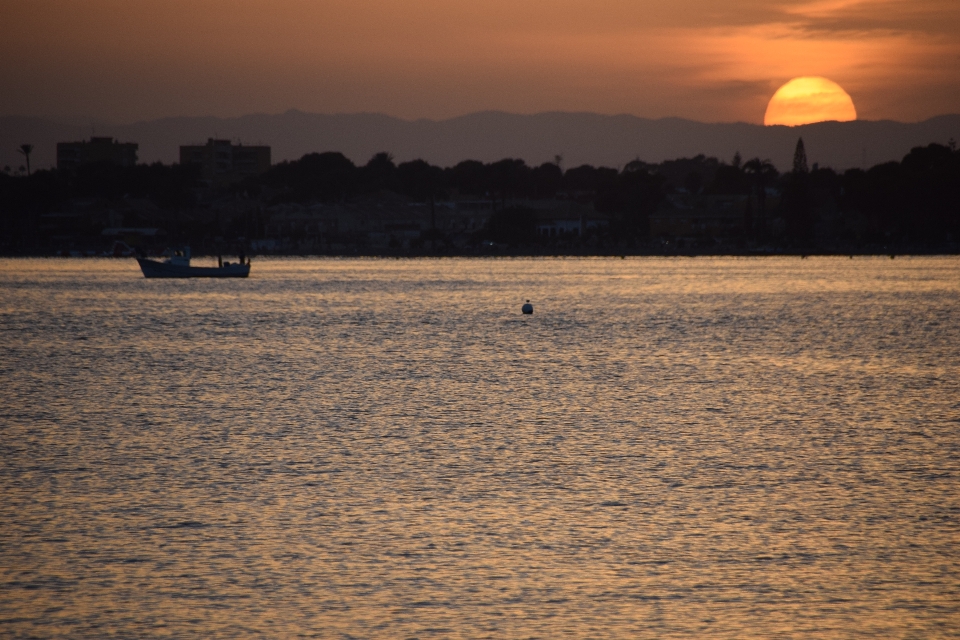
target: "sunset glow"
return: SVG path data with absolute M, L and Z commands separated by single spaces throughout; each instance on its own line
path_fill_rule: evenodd
M 781 125 L 794 126 L 827 121 L 851 121 L 857 119 L 857 114 L 851 97 L 836 83 L 823 77 L 799 77 L 791 80 L 779 88 L 770 100 L 764 118 L 764 125 Z
M 245 0 L 229 4 L 214 0 L 83 0 L 34 0 L 6 5 L 0 34 L 0 114 L 41 116 L 85 123 L 102 120 L 124 122 L 178 115 L 238 116 L 253 113 L 281 113 L 291 108 L 316 113 L 378 112 L 409 119 L 441 119 L 489 109 L 520 113 L 572 111 L 760 123 L 771 95 L 784 80 L 804 75 L 835 79 L 857 98 L 857 118 L 914 121 L 960 110 L 960 54 L 960 4 L 952 0 L 824 0 L 778 3 L 749 0 L 679 0 L 669 3 L 617 0 L 557 0 L 548 4 L 502 0 L 474 3 L 427 0 L 411 4 L 394 0 Z

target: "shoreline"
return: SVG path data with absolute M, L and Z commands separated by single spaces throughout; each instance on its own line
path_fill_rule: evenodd
M 385 251 L 271 252 L 267 253 L 247 252 L 247 256 L 254 259 L 273 258 L 354 258 L 407 259 L 444 258 L 615 258 L 638 257 L 692 258 L 701 257 L 797 257 L 802 259 L 817 257 L 883 257 L 892 259 L 902 257 L 960 256 L 960 247 L 938 248 L 893 248 L 876 249 L 822 250 L 796 250 L 792 249 L 776 250 L 716 251 L 660 251 L 638 250 L 566 252 L 518 250 L 480 251 L 471 252 L 459 251 Z M 106 255 L 88 252 L 66 255 L 61 253 L 24 251 L 26 252 L 0 252 L 0 258 L 66 258 L 81 259 L 103 258 L 132 259 L 132 256 L 122 256 Z M 232 251 L 214 252 L 201 251 L 193 254 L 193 259 L 235 255 Z

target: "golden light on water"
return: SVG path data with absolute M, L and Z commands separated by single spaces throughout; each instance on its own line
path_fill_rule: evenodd
M 851 121 L 857 119 L 857 114 L 851 97 L 840 85 L 824 77 L 799 77 L 791 80 L 778 89 L 768 103 L 764 119 L 764 125 L 781 125 L 794 126 L 826 121 Z
M 250 279 L 145 280 L 133 259 L 0 259 L 0 312 L 4 356 L 0 378 L 0 600 L 4 637 L 94 637 L 96 628 L 119 637 L 363 637 L 730 638 L 753 639 L 942 638 L 960 619 L 957 591 L 957 409 L 960 380 L 960 261 L 954 256 L 769 258 L 305 259 L 255 258 Z M 529 296 L 537 312 L 523 317 L 519 305 Z

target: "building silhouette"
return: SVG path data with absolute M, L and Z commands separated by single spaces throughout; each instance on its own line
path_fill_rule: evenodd
M 218 187 L 226 186 L 247 177 L 259 175 L 269 170 L 271 163 L 271 148 L 267 146 L 245 146 L 241 144 L 234 145 L 228 140 L 208 139 L 206 145 L 186 145 L 180 147 L 180 164 L 198 164 L 201 169 L 201 178 L 211 186 Z
M 132 166 L 136 164 L 138 159 L 137 155 L 138 143 L 121 143 L 110 137 L 91 137 L 89 141 L 71 142 L 62 142 L 57 144 L 57 168 L 61 170 L 74 170 L 83 165 L 96 162 L 108 162 L 124 166 Z

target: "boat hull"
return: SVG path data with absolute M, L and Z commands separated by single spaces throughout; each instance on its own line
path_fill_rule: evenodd
M 183 265 L 176 265 L 143 258 L 137 258 L 138 263 L 145 278 L 243 278 L 248 277 L 250 270 L 250 264 L 233 264 L 221 267 L 199 267 Z

